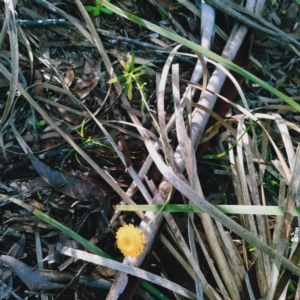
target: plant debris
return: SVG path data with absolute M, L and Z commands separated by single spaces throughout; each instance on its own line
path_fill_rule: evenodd
M 2 27 L 0 41 L 0 212 L 1 223 L 0 234 L 0 299 L 29 299 L 34 298 L 81 299 L 177 299 L 181 296 L 191 299 L 257 299 L 297 298 L 299 294 L 299 220 L 293 216 L 294 207 L 298 206 L 299 174 L 300 69 L 299 48 L 299 1 L 286 0 L 269 2 L 248 0 L 243 4 L 225 0 L 190 1 L 144 0 L 109 1 L 101 0 L 48 1 L 29 0 L 20 2 L 5 1 L 0 6 Z M 282 211 L 282 215 L 249 213 L 229 216 L 215 208 L 215 204 L 231 205 L 263 207 L 275 206 Z M 138 209 L 141 204 L 156 205 L 156 211 Z M 202 213 L 181 209 L 183 205 L 200 208 Z M 169 203 L 176 204 L 172 213 L 164 209 Z

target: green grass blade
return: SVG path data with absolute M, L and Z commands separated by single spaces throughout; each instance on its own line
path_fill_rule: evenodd
M 244 205 L 213 205 L 222 212 L 226 214 L 241 214 L 250 215 L 248 214 L 255 215 L 279 215 L 277 216 L 283 215 L 285 208 L 282 206 L 266 206 Z M 191 213 L 189 212 L 201 213 L 202 211 L 198 206 L 194 205 L 187 205 L 169 204 L 164 207 L 161 205 L 116 205 L 116 210 L 131 211 L 160 211 L 162 208 L 162 212 L 180 212 Z M 295 207 L 293 214 L 293 216 L 300 216 L 300 207 Z
M 94 253 L 103 257 L 113 259 L 112 257 L 102 250 L 87 240 L 64 225 L 52 218 L 46 214 L 37 209 L 34 209 L 32 213 L 46 222 L 56 228 L 81 244 L 85 247 L 89 249 L 94 252 Z
M 166 296 L 159 290 L 154 287 L 148 282 L 144 280 L 141 280 L 141 281 L 140 285 L 146 289 L 146 290 L 151 291 L 151 293 L 157 297 L 158 299 L 165 300 L 172 300 Z

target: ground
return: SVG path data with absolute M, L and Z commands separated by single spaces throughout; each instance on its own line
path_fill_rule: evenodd
M 135 0 L 103 2 L 96 0 L 54 1 L 28 0 L 15 3 L 6 0 L 1 6 L 0 65 L 0 138 L 0 198 L 1 237 L 0 242 L 0 299 L 32 299 L 37 297 L 58 299 L 177 299 L 181 297 L 203 299 L 278 299 L 287 284 L 288 288 L 282 299 L 300 299 L 297 236 L 298 219 L 292 217 L 297 215 L 299 166 L 299 72 L 299 3 L 289 0 L 253 3 L 248 0 L 244 7 L 238 2 L 211 0 L 201 5 L 200 1 Z M 167 206 L 172 212 L 152 212 L 149 207 L 135 213 L 118 204 L 161 204 L 166 203 L 190 206 Z M 116 247 L 116 231 L 130 223 L 140 229 L 136 236 L 129 229 L 128 239 L 117 244 L 134 250 L 127 252 Z M 118 270 L 123 266 L 106 259 L 137 267 L 150 273 L 139 273 L 130 267 L 124 273 L 134 274 L 125 285 Z M 233 211 L 233 205 L 248 205 L 241 211 Z M 228 71 L 216 67 L 208 58 L 226 67 Z M 124 257 L 122 253 L 136 253 L 138 258 Z M 258 211 L 266 205 L 271 211 Z M 229 206 L 216 208 L 221 203 Z M 291 257 L 292 265 L 286 260 Z

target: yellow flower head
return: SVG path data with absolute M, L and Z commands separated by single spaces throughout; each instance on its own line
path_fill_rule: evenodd
M 146 239 L 142 231 L 137 227 L 135 227 L 131 224 L 120 227 L 116 234 L 116 240 L 117 246 L 124 256 L 128 256 L 135 257 L 139 256 L 143 251 L 143 249 L 146 243 Z

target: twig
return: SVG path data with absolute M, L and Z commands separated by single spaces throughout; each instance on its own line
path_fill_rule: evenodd
M 170 50 L 170 48 L 165 48 L 154 45 L 148 43 L 142 42 L 138 40 L 129 38 L 128 37 L 124 37 L 108 31 L 100 29 L 97 29 L 97 32 L 103 36 L 109 37 L 109 38 L 118 40 L 124 42 L 137 45 L 142 47 L 151 49 L 155 50 L 166 51 Z
M 34 20 L 23 20 L 17 19 L 16 21 L 16 25 L 19 26 L 33 27 L 34 26 L 43 26 L 60 25 L 69 26 L 73 26 L 73 24 L 72 23 L 67 21 L 64 19 L 52 19 Z M 3 23 L 2 19 L 1 21 L 0 19 L 0 24 Z

